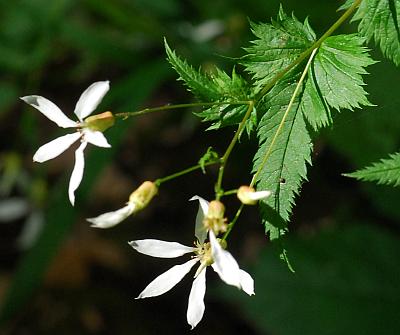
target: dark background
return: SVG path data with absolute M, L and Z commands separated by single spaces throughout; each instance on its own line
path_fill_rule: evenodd
M 146 0 L 74 1 L 17 0 L 0 2 L 0 260 L 0 290 L 2 334 L 177 334 L 190 332 L 185 317 L 191 281 L 190 275 L 164 296 L 138 301 L 134 299 L 153 278 L 185 258 L 177 260 L 157 259 L 135 253 L 126 242 L 133 239 L 154 238 L 191 244 L 197 205 L 186 201 L 195 194 L 211 198 L 217 171 L 211 167 L 206 175 L 197 172 L 165 184 L 148 208 L 115 228 L 104 231 L 90 228 L 85 219 L 122 206 L 132 190 L 145 180 L 153 180 L 194 164 L 209 146 L 223 154 L 235 128 L 205 132 L 206 127 L 188 110 L 166 111 L 119 122 L 105 134 L 113 149 L 87 148 L 84 179 L 77 193 L 76 207 L 71 207 L 67 199 L 67 185 L 73 166 L 73 149 L 44 164 L 32 163 L 32 156 L 39 146 L 64 133 L 40 113 L 18 100 L 19 96 L 37 94 L 53 100 L 70 118 L 79 95 L 94 81 L 110 79 L 112 88 L 97 111 L 126 112 L 163 104 L 192 102 L 192 98 L 169 68 L 163 48 L 163 37 L 196 67 L 210 68 L 215 64 L 230 72 L 234 62 L 228 58 L 241 56 L 251 37 L 248 20 L 267 22 L 278 13 L 279 2 L 256 0 L 238 1 L 216 0 L 209 1 Z M 256 295 L 250 298 L 233 288 L 222 284 L 213 271 L 208 271 L 205 317 L 192 333 L 205 334 L 319 334 L 397 334 L 400 325 L 399 190 L 370 183 L 359 183 L 341 176 L 398 150 L 400 136 L 399 71 L 377 51 L 372 51 L 373 58 L 381 62 L 368 69 L 371 74 L 366 79 L 371 101 L 377 106 L 334 114 L 334 125 L 315 136 L 313 162 L 294 211 L 288 236 L 279 244 L 270 244 L 265 236 L 255 207 L 246 208 L 229 240 L 229 250 L 256 280 Z M 307 17 L 319 37 L 339 16 L 340 1 L 284 1 L 284 9 L 303 20 Z M 233 153 L 224 178 L 225 188 L 234 188 L 248 181 L 256 140 L 244 137 Z M 282 246 L 287 248 L 295 273 L 291 273 L 278 256 Z M 239 204 L 233 198 L 227 200 L 227 214 L 231 219 Z M 357 26 L 345 24 L 340 32 L 354 32 Z M 203 34 L 205 27 L 211 29 L 211 34 Z

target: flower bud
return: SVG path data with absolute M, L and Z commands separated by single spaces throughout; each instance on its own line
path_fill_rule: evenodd
M 208 211 L 204 219 L 204 225 L 208 231 L 209 230 L 212 229 L 216 235 L 227 230 L 227 220 L 228 219 L 224 218 L 225 206 L 218 200 L 214 200 L 209 203 Z
M 258 200 L 265 198 L 271 195 L 271 191 L 258 191 L 256 192 L 254 188 L 249 186 L 242 186 L 238 189 L 237 194 L 237 196 L 242 203 L 246 205 L 254 205 L 256 204 Z
M 115 121 L 115 119 L 112 113 L 108 111 L 103 113 L 87 117 L 84 121 L 85 121 L 85 126 L 90 129 L 94 131 L 98 131 L 103 132 L 114 125 Z
M 150 181 L 145 181 L 132 193 L 131 194 L 129 198 L 129 203 L 133 203 L 135 206 L 135 212 L 140 210 L 146 207 L 155 195 L 157 194 L 158 190 L 157 186 L 152 182 Z

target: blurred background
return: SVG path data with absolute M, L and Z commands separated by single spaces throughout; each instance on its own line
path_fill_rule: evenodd
M 107 150 L 91 146 L 87 151 L 84 179 L 78 191 L 75 207 L 70 206 L 67 197 L 67 185 L 73 166 L 73 149 L 44 164 L 32 163 L 32 156 L 39 146 L 64 133 L 40 113 L 19 100 L 20 96 L 37 94 L 53 100 L 70 118 L 80 93 L 95 81 L 110 80 L 112 88 L 97 111 L 126 112 L 169 103 L 183 103 L 193 101 L 166 62 L 163 47 L 163 37 L 196 67 L 210 68 L 215 64 L 230 72 L 234 62 L 229 58 L 243 55 L 242 49 L 251 38 L 248 20 L 267 22 L 278 13 L 279 2 L 260 0 L 151 0 L 81 0 L 24 0 L 4 1 L 0 2 L 0 308 L 1 334 L 183 334 L 190 331 L 186 321 L 187 301 L 192 279 L 189 275 L 172 290 L 161 297 L 138 301 L 134 299 L 151 280 L 175 264 L 177 260 L 156 259 L 136 253 L 126 242 L 134 239 L 155 238 L 192 244 L 197 204 L 186 201 L 195 194 L 212 198 L 216 171 L 210 167 L 205 175 L 199 172 L 166 183 L 148 208 L 113 229 L 105 231 L 91 228 L 85 218 L 122 207 L 131 192 L 144 180 L 153 180 L 194 164 L 210 145 L 222 154 L 231 138 L 234 128 L 205 132 L 207 124 L 200 123 L 190 110 L 167 111 L 143 116 L 118 123 L 105 133 L 113 148 Z M 295 208 L 288 236 L 279 244 L 267 242 L 256 208 L 246 208 L 231 236 L 229 248 L 242 267 L 255 276 L 256 295 L 250 298 L 233 288 L 222 284 L 216 274 L 209 271 L 207 279 L 206 310 L 204 318 L 191 334 L 268 334 L 275 335 L 319 334 L 397 334 L 400 327 L 400 298 L 399 189 L 359 182 L 340 176 L 398 150 L 400 142 L 400 97 L 398 90 L 400 71 L 374 51 L 373 56 L 379 63 L 369 68 L 371 75 L 366 78 L 370 99 L 376 106 L 353 112 L 336 113 L 334 125 L 315 137 L 313 163 Z M 341 1 L 283 1 L 285 11 L 293 11 L 302 22 L 307 17 L 319 36 L 338 18 Z M 256 140 L 244 138 L 234 151 L 224 179 L 226 189 L 248 182 Z M 284 246 L 296 272 L 292 274 L 278 256 Z M 232 217 L 238 206 L 236 199 L 227 199 L 228 216 Z M 357 26 L 348 23 L 341 28 L 341 32 L 354 32 Z

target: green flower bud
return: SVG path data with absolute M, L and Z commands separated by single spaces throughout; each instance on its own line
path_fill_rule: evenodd
M 86 127 L 94 131 L 98 131 L 103 132 L 114 125 L 115 121 L 115 119 L 112 113 L 108 111 L 103 113 L 87 117 L 84 121 L 85 123 L 85 127 Z
M 158 192 L 158 188 L 157 187 L 153 182 L 149 181 L 145 181 L 133 192 L 131 194 L 129 198 L 129 203 L 133 203 L 135 206 L 135 212 L 140 210 L 146 207 L 152 199 Z

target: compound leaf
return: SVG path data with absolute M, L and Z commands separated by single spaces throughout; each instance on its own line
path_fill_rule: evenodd
M 345 176 L 352 177 L 364 181 L 374 181 L 379 184 L 383 184 L 395 186 L 400 186 L 400 153 L 396 153 L 389 155 L 390 158 L 380 160 L 365 168 L 352 173 L 345 174 Z

